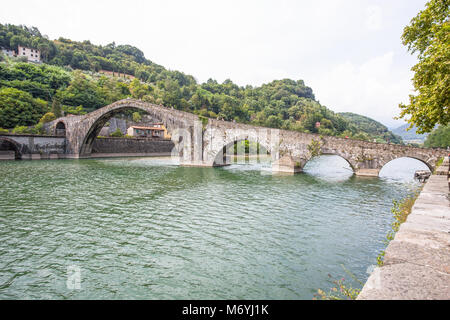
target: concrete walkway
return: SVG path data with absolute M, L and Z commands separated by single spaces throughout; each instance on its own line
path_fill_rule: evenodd
M 417 299 L 424 300 L 433 299 L 446 300 L 450 299 L 450 216 L 449 183 L 448 176 L 449 170 L 448 157 L 445 162 L 427 182 L 415 203 L 406 222 L 402 224 L 394 239 L 387 247 L 384 262 L 384 266 L 375 268 L 357 299 L 360 300 L 386 300 L 405 299 L 410 300 Z

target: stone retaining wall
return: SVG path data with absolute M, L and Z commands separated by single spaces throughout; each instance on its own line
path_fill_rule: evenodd
M 36 135 L 28 135 L 2 134 L 0 137 L 0 143 L 8 143 L 12 149 L 3 151 L 13 151 L 17 154 L 17 158 L 25 160 L 28 159 L 48 159 L 65 158 L 66 144 L 66 139 L 63 137 Z
M 98 154 L 109 155 L 120 154 L 125 155 L 129 154 L 146 155 L 152 154 L 169 155 L 174 147 L 174 143 L 169 140 L 161 140 L 141 138 L 98 138 L 93 142 L 92 153 L 92 157 L 98 156 Z

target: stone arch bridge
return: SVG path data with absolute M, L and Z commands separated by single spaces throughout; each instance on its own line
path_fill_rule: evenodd
M 248 140 L 257 143 L 268 151 L 272 156 L 273 171 L 293 173 L 301 172 L 304 165 L 314 156 L 320 154 L 329 154 L 341 156 L 348 162 L 357 175 L 377 176 L 382 167 L 391 160 L 402 157 L 408 157 L 420 160 L 428 166 L 430 170 L 434 170 L 438 159 L 448 155 L 447 151 L 443 149 L 430 149 L 390 144 L 385 144 L 283 130 L 259 127 L 243 124 L 212 119 L 200 118 L 193 114 L 158 105 L 151 104 L 138 100 L 124 99 L 85 115 L 63 117 L 47 124 L 45 128 L 48 134 L 65 139 L 64 151 L 65 157 L 78 158 L 90 157 L 93 142 L 106 122 L 113 116 L 126 110 L 142 110 L 163 123 L 171 135 L 175 146 L 172 155 L 180 157 L 180 165 L 210 167 L 227 165 L 229 161 L 228 155 L 234 151 L 234 145 L 237 141 Z M 15 138 L 10 136 L 10 140 Z

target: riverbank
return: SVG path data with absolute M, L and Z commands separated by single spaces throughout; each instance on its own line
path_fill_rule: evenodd
M 428 180 L 416 201 L 406 222 L 402 224 L 393 241 L 389 242 L 384 259 L 384 265 L 375 269 L 367 281 L 357 300 L 389 300 L 400 299 L 404 300 L 421 299 L 450 299 L 450 215 L 449 184 L 448 180 L 449 166 L 448 157 L 444 162 Z

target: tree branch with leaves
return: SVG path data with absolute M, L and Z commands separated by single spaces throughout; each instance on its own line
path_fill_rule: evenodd
M 411 24 L 405 28 L 402 37 L 403 44 L 408 47 L 408 50 L 413 54 L 417 52 L 419 62 L 411 69 L 414 71 L 413 84 L 417 95 L 410 95 L 410 100 L 408 105 L 400 104 L 401 112 L 399 118 L 405 118 L 411 125 L 411 129 L 415 124 L 418 133 L 423 133 L 430 132 L 437 125 L 448 125 L 450 117 L 449 113 L 450 97 L 450 29 L 449 14 L 450 0 L 431 0 L 426 4 L 426 8 L 411 20 Z

